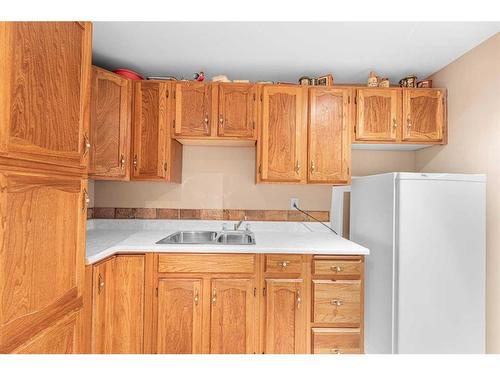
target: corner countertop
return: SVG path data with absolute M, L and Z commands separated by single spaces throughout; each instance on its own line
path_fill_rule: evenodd
M 223 222 L 232 227 L 235 221 L 201 220 L 158 220 L 94 219 L 87 222 L 86 250 L 86 264 L 93 264 L 116 253 L 159 252 L 238 253 L 286 253 L 328 255 L 369 255 L 369 249 L 336 235 L 320 224 L 308 222 L 249 222 L 251 231 L 255 234 L 256 245 L 223 245 L 217 244 L 197 245 L 175 244 L 155 244 L 161 239 L 179 230 L 221 230 Z

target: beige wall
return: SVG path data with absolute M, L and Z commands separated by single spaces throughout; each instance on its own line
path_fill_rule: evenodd
M 186 208 L 289 209 L 289 198 L 296 197 L 300 199 L 300 206 L 309 210 L 330 210 L 331 187 L 312 185 L 255 184 L 255 147 L 232 147 L 185 146 L 183 154 L 183 184 L 171 184 L 155 182 L 115 182 L 95 181 L 93 205 L 97 207 L 151 207 Z M 415 152 L 397 152 L 354 150 L 353 155 L 353 175 L 362 175 L 392 171 L 415 171 Z
M 500 34 L 497 34 L 430 77 L 436 87 L 446 87 L 448 91 L 448 104 L 449 144 L 445 146 L 438 146 L 416 152 L 416 169 L 427 172 L 448 172 L 487 173 L 487 351 L 500 354 L 500 178 Z

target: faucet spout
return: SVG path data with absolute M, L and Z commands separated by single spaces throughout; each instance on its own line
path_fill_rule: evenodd
M 239 221 L 237 224 L 234 224 L 234 228 L 235 232 L 237 230 L 239 230 L 239 229 L 243 223 L 243 222 L 247 220 L 247 216 L 244 216 L 244 219 Z

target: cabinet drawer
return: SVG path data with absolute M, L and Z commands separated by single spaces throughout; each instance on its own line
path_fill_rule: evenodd
M 302 273 L 302 255 L 275 254 L 273 255 L 265 255 L 265 272 L 270 273 Z
M 352 259 L 313 259 L 313 275 L 349 276 L 360 277 L 362 273 L 363 267 L 363 261 L 359 258 Z
M 329 323 L 359 326 L 361 319 L 361 282 L 358 280 L 313 280 L 313 318 L 315 323 Z
M 186 273 L 253 273 L 255 268 L 255 254 L 187 254 L 160 254 L 158 261 L 158 272 L 169 273 L 171 272 Z
M 361 337 L 360 330 L 355 328 L 312 328 L 312 352 L 315 354 L 361 354 Z

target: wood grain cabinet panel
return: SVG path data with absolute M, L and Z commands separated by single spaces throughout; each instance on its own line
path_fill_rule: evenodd
M 307 96 L 303 87 L 292 86 L 266 85 L 262 89 L 262 98 L 261 143 L 259 166 L 261 181 L 276 182 L 289 182 L 294 183 L 306 181 L 307 144 L 306 127 Z
M 130 152 L 131 96 L 130 89 L 131 85 L 127 79 L 97 67 L 92 67 L 92 82 L 90 140 L 92 145 L 90 153 L 89 175 L 96 179 L 128 180 L 130 167 Z
M 203 300 L 202 279 L 160 279 L 158 283 L 158 302 L 156 352 L 166 354 L 200 354 L 202 351 L 202 318 Z
M 175 84 L 175 134 L 183 136 L 211 136 L 212 106 L 212 86 L 209 84 L 194 82 L 184 82 Z
M 308 182 L 314 183 L 347 184 L 350 180 L 350 155 L 351 145 L 349 121 L 350 103 L 350 89 L 318 88 L 309 88 L 308 151 Z
M 302 279 L 266 279 L 265 335 L 265 353 L 270 354 L 298 354 L 306 352 L 306 313 L 307 305 L 304 300 L 304 283 Z
M 158 272 L 173 273 L 251 273 L 255 272 L 255 254 L 208 254 L 196 253 L 172 254 L 159 254 L 158 259 Z
M 133 154 L 131 180 L 140 180 L 181 182 L 182 152 L 182 145 L 176 141 L 171 139 L 170 126 L 171 107 L 173 104 L 171 98 L 171 83 L 152 81 L 135 82 L 134 93 L 133 142 Z
M 359 326 L 361 323 L 361 280 L 313 280 L 313 323 L 332 323 L 350 326 Z
M 145 274 L 144 255 L 120 255 L 111 258 L 95 266 L 93 272 L 93 335 L 92 352 L 98 354 L 138 354 L 143 353 L 144 305 L 144 280 Z
M 366 89 L 358 89 L 356 97 L 357 106 L 354 137 L 354 141 L 369 141 L 396 142 L 398 138 L 398 130 L 401 126 L 401 89 L 386 89 L 388 88 L 378 89 L 368 88 Z
M 219 354 L 237 354 L 254 353 L 254 349 L 255 319 L 256 315 L 255 306 L 256 295 L 254 289 L 254 281 L 251 279 L 213 279 L 211 282 L 211 313 L 210 336 L 210 353 Z
M 251 84 L 223 84 L 218 85 L 218 135 L 221 137 L 234 137 L 254 139 L 256 119 L 256 86 Z
M 445 91 L 434 89 L 403 89 L 403 117 L 404 121 L 403 130 L 403 141 L 420 142 L 442 142 L 446 124 L 445 113 Z
M 0 64 L 2 68 L 0 72 L 0 154 L 11 158 L 34 161 L 75 168 L 81 172 L 86 172 L 88 152 L 90 147 L 88 129 L 88 107 L 90 79 L 91 41 L 91 24 L 76 22 L 2 22 L 0 26 Z
M 2 224 L 0 232 L 0 352 L 7 352 L 14 346 L 26 340 L 73 309 L 81 307 L 84 269 L 86 206 L 86 181 L 74 178 L 23 172 L 14 172 L 2 171 L 0 175 L 0 220 Z
M 312 345 L 314 354 L 362 354 L 361 344 L 362 346 L 362 340 L 360 330 L 356 328 L 312 328 Z
M 79 349 L 78 336 L 80 313 L 76 313 L 72 313 L 59 321 L 52 326 L 39 333 L 39 334 L 29 341 L 13 351 L 14 354 L 71 354 L 78 353 Z

